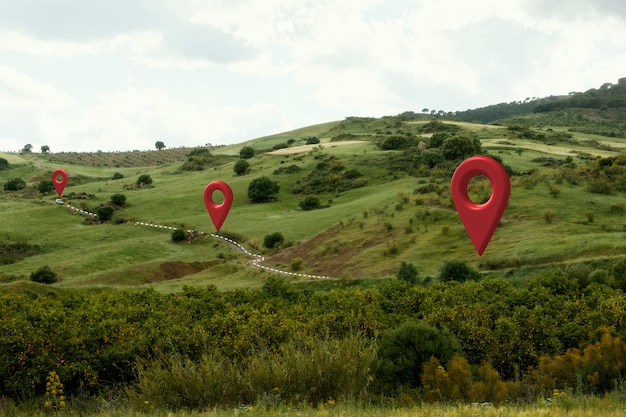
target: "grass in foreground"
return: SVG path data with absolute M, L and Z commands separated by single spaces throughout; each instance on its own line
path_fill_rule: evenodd
M 19 417 L 35 417 L 51 415 L 82 415 L 96 417 L 112 417 L 116 416 L 139 417 L 151 416 L 168 417 L 219 417 L 242 416 L 282 417 L 287 416 L 310 417 L 359 417 L 407 417 L 411 416 L 438 417 L 497 417 L 501 416 L 518 417 L 554 417 L 559 416 L 594 417 L 600 415 L 607 417 L 624 416 L 626 405 L 624 394 L 614 393 L 605 397 L 567 396 L 552 400 L 542 400 L 534 404 L 494 406 L 490 404 L 433 404 L 413 405 L 397 408 L 374 406 L 361 406 L 337 403 L 331 400 L 315 408 L 308 406 L 297 407 L 282 405 L 268 409 L 261 406 L 242 405 L 238 408 L 224 409 L 214 409 L 203 411 L 171 411 L 154 409 L 148 401 L 141 410 L 120 408 L 110 409 L 106 411 L 90 412 L 69 409 L 56 412 L 49 410 L 18 410 L 14 408 L 4 407 L 0 400 L 0 411 L 3 415 Z

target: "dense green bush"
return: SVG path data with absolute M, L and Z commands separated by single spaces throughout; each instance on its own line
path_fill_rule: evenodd
M 15 191 L 26 188 L 26 184 L 24 180 L 20 178 L 13 178 L 9 180 L 4 184 L 4 190 L 7 191 Z
M 307 196 L 305 199 L 299 202 L 299 205 L 301 209 L 307 211 L 321 208 L 321 206 L 319 198 L 314 196 Z
M 118 194 L 115 194 L 111 195 L 110 200 L 113 204 L 120 207 L 124 207 L 126 204 L 126 199 L 127 199 L 125 195 L 117 193 Z
M 239 151 L 240 158 L 247 159 L 252 158 L 255 154 L 255 149 L 249 146 L 245 146 Z
M 251 201 L 255 203 L 269 202 L 275 199 L 280 189 L 280 187 L 278 183 L 265 176 L 262 176 L 251 181 L 248 187 L 248 196 Z
M 112 177 L 112 180 L 115 180 L 124 178 L 124 175 L 118 172 L 115 172 Z
M 400 280 L 402 280 L 408 283 L 413 284 L 417 283 L 418 273 L 416 267 L 412 263 L 408 263 L 403 260 L 396 276 Z
M 455 353 L 460 353 L 460 347 L 454 335 L 446 329 L 440 330 L 421 321 L 408 321 L 384 334 L 381 338 L 378 354 L 379 365 L 377 371 L 376 387 L 383 392 L 391 393 L 399 387 L 415 388 L 421 385 L 420 377 L 425 363 L 432 356 L 443 362 L 449 361 Z
M 445 261 L 440 270 L 440 280 L 444 282 L 449 281 L 458 281 L 460 282 L 470 280 L 476 280 L 480 278 L 480 273 L 476 270 L 469 266 L 465 261 L 459 260 L 451 260 Z
M 111 219 L 113 214 L 115 210 L 110 206 L 103 206 L 97 208 L 96 213 L 100 222 L 105 222 Z
M 153 180 L 150 175 L 146 174 L 143 174 L 139 176 L 136 182 L 137 185 L 151 185 L 153 182 Z
M 279 232 L 275 232 L 264 236 L 263 244 L 266 248 L 270 249 L 274 249 L 280 247 L 284 242 L 284 236 Z
M 43 180 L 38 183 L 37 188 L 37 189 L 40 193 L 45 194 L 49 193 L 55 190 L 54 186 L 51 180 Z
M 184 229 L 177 229 L 172 232 L 171 237 L 172 241 L 176 243 L 181 242 L 186 240 L 186 233 Z
M 242 175 L 246 174 L 250 166 L 250 164 L 244 159 L 239 159 L 234 165 L 234 171 L 236 175 Z
M 51 284 L 57 282 L 58 278 L 56 273 L 52 271 L 50 267 L 46 265 L 40 268 L 33 272 L 30 276 L 30 280 L 38 283 L 47 284 Z

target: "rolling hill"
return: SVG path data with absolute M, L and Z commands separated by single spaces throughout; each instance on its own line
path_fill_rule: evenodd
M 144 222 L 211 233 L 214 229 L 201 198 L 204 187 L 213 180 L 226 181 L 234 191 L 234 203 L 222 231 L 249 251 L 265 256 L 264 266 L 304 275 L 290 275 L 292 281 L 317 280 L 309 275 L 348 279 L 376 279 L 395 276 L 402 262 L 414 264 L 421 278 L 436 277 L 444 261 L 457 258 L 488 275 L 520 279 L 541 268 L 569 268 L 579 264 L 590 272 L 626 254 L 624 203 L 623 177 L 615 173 L 609 189 L 599 193 L 592 185 L 608 175 L 601 167 L 622 168 L 626 138 L 602 136 L 556 124 L 535 126 L 548 115 L 560 120 L 553 112 L 518 116 L 507 126 L 475 124 L 420 115 L 373 118 L 351 117 L 226 147 L 212 148 L 191 168 L 187 161 L 198 148 L 155 151 L 84 154 L 0 154 L 10 165 L 0 172 L 0 183 L 22 177 L 27 188 L 0 193 L 2 224 L 0 239 L 6 259 L 0 267 L 0 280 L 6 287 L 25 285 L 31 273 L 46 264 L 61 277 L 58 287 L 147 286 L 174 292 L 186 285 L 216 284 L 219 288 L 258 287 L 273 273 L 250 265 L 252 258 L 226 242 L 205 235 L 187 243 L 172 243 L 171 230 L 140 226 Z M 456 213 L 449 192 L 450 176 L 462 158 L 442 158 L 436 142 L 454 136 L 479 139 L 483 152 L 501 160 L 511 173 L 512 193 L 501 223 L 483 257 L 477 256 Z M 92 212 L 107 204 L 113 194 L 122 193 L 127 197 L 127 206 L 116 210 L 112 221 L 101 225 L 54 203 L 56 195 L 37 192 L 37 185 L 59 167 L 71 175 L 64 193 L 67 203 Z M 246 194 L 251 181 L 264 175 L 281 186 L 275 201 L 253 205 Z M 233 167 L 244 145 L 256 149 L 245 175 L 234 175 Z M 486 179 L 475 179 L 470 185 L 470 195 L 478 201 L 491 195 Z M 286 239 L 281 248 L 269 250 L 262 245 L 265 235 L 279 231 Z M 322 208 L 302 211 L 299 204 L 308 196 L 317 198 Z M 132 187 L 139 176 L 148 174 L 153 180 L 151 187 Z M 293 261 L 300 259 L 302 266 L 294 272 Z M 545 220 L 551 210 L 553 219 Z

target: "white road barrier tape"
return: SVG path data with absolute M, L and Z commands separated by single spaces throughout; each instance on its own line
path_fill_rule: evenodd
M 266 260 L 263 255 L 252 253 L 239 243 L 229 238 L 213 233 L 209 233 L 210 236 L 214 238 L 223 240 L 239 248 L 244 254 L 256 258 L 250 263 L 256 267 L 268 271 L 286 275 L 308 278 L 323 279 L 332 279 L 331 277 L 318 275 L 306 274 L 292 272 L 268 267 L 260 263 Z M 165 226 L 142 222 L 135 222 L 135 225 L 145 226 L 171 230 L 176 230 L 176 228 L 169 226 Z M 67 203 L 66 207 L 77 212 L 98 218 L 98 215 L 72 206 Z M 205 236 L 205 232 L 198 232 L 188 229 L 186 233 L 198 233 Z

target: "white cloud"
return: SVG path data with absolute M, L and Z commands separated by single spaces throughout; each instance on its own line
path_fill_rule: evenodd
M 44 110 L 54 110 L 65 109 L 72 106 L 73 101 L 69 94 L 58 89 L 50 83 L 42 82 L 23 73 L 12 67 L 0 64 L 0 109 L 21 108 L 31 108 L 35 111 Z

